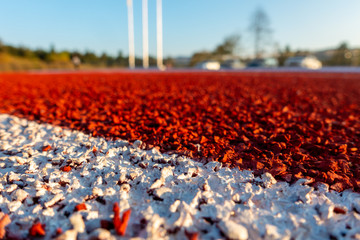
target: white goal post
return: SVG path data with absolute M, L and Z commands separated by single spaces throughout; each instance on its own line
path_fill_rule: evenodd
M 156 25 L 157 57 L 157 67 L 161 70 L 165 69 L 163 62 L 163 43 L 162 20 L 162 0 L 156 0 Z M 148 0 L 142 0 L 142 20 L 143 54 L 143 68 L 149 68 L 149 46 L 148 41 L 149 43 L 148 36 Z M 128 18 L 128 28 L 129 50 L 129 68 L 135 68 L 135 52 L 134 29 L 133 0 L 127 0 Z

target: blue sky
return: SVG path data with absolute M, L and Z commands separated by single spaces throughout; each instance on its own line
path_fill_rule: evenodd
M 360 5 L 360 0 L 305 0 L 299 1 L 277 0 L 163 0 L 163 12 L 164 56 L 187 56 L 198 50 L 211 50 L 227 36 L 234 34 L 242 35 L 241 43 L 242 55 L 250 55 L 253 51 L 252 39 L 248 28 L 252 14 L 259 6 L 266 12 L 270 20 L 270 25 L 273 30 L 272 37 L 272 44 L 268 44 L 268 52 L 274 51 L 274 42 L 282 48 L 286 45 L 290 45 L 292 49 L 306 49 L 315 50 L 338 46 L 343 40 L 353 47 L 360 47 L 359 13 Z M 42 48 L 49 49 L 52 44 L 57 50 L 74 50 L 83 51 L 88 50 L 115 55 L 121 50 L 126 56 L 128 52 L 127 19 L 126 0 L 27 0 L 1 1 L 0 16 L 0 38 L 3 42 L 15 45 L 22 45 L 33 48 Z M 149 0 L 149 54 L 156 55 L 156 0 Z M 134 0 L 135 38 L 135 51 L 138 56 L 142 54 L 141 0 Z

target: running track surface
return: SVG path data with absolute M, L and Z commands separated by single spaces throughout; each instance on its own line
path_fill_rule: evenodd
M 332 190 L 341 191 L 349 188 L 360 192 L 360 73 L 278 72 L 73 72 L 71 73 L 30 73 L 0 74 L 0 112 L 67 127 L 111 139 L 142 140 L 144 148 L 158 147 L 162 152 L 184 154 L 200 161 L 218 161 L 230 167 L 253 170 L 257 175 L 269 171 L 277 179 L 292 183 L 301 178 L 307 178 L 313 181 L 327 183 Z

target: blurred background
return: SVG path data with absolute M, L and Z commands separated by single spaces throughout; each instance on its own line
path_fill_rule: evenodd
M 212 70 L 227 69 L 294 67 L 314 69 L 339 66 L 353 68 L 360 66 L 360 29 L 358 25 L 360 21 L 360 1 L 356 0 L 307 0 L 292 2 L 285 0 L 275 0 L 271 1 L 259 0 L 248 1 L 242 0 L 187 0 L 177 1 L 165 0 L 161 1 L 151 0 L 147 1 L 148 40 L 144 46 L 144 0 L 109 0 L 105 1 L 85 0 L 64 0 L 58 1 L 36 0 L 1 1 L 0 28 L 0 71 L 48 70 L 53 69 L 81 69 L 128 68 L 131 55 L 131 43 L 134 48 L 134 67 L 141 69 L 144 65 L 144 48 L 148 46 L 148 64 L 150 68 L 165 67 L 169 69 L 192 68 Z M 130 11 L 133 16 L 133 38 L 128 38 L 132 35 Z M 159 27 L 161 40 L 159 46 Z M 162 22 L 159 26 L 159 15 Z M 159 53 L 161 63 L 159 66 Z

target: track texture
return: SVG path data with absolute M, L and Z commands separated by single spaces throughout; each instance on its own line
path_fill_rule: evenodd
M 174 152 L 187 155 L 202 161 L 219 161 L 231 167 L 254 170 L 255 174 L 269 172 L 277 178 L 291 183 L 301 178 L 309 178 L 315 183 L 320 181 L 328 184 L 332 190 L 341 191 L 349 188 L 360 192 L 360 74 L 322 73 L 311 72 L 283 73 L 270 72 L 266 73 L 246 72 L 241 73 L 223 72 L 171 72 L 167 73 L 149 72 L 131 72 L 107 73 L 24 74 L 0 74 L 0 112 L 8 113 L 33 120 L 51 123 L 109 138 L 120 138 L 132 141 L 139 139 L 143 141 L 145 149 L 157 146 L 163 152 Z

